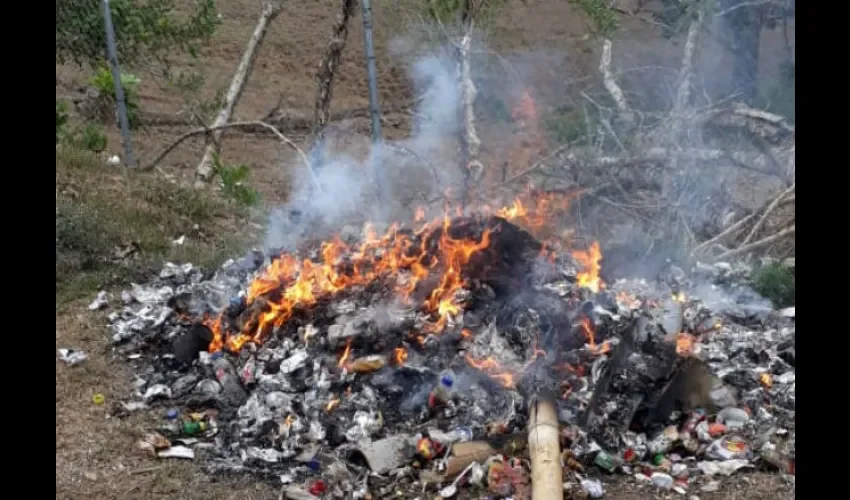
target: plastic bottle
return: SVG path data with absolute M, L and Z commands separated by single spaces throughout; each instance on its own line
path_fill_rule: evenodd
M 244 403 L 248 396 L 241 385 L 238 377 L 229 361 L 224 356 L 213 358 L 213 367 L 216 378 L 222 387 L 222 394 L 228 404 L 235 406 L 239 406 Z
M 455 381 L 454 373 L 450 370 L 446 370 L 440 374 L 437 386 L 432 391 L 429 396 L 429 407 L 435 407 L 445 404 L 450 401 L 453 395 L 453 389 Z

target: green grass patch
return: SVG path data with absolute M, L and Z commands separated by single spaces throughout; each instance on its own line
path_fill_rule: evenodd
M 216 266 L 227 258 L 235 256 L 256 242 L 255 235 L 247 234 L 245 221 L 251 216 L 248 209 L 229 202 L 211 190 L 198 190 L 176 184 L 152 173 L 140 172 L 124 172 L 103 162 L 95 153 L 61 145 L 57 150 L 56 249 L 56 291 L 58 304 L 90 295 L 99 289 L 147 279 L 158 271 L 164 261 L 189 262 L 202 266 Z M 183 245 L 172 244 L 180 235 L 187 235 Z

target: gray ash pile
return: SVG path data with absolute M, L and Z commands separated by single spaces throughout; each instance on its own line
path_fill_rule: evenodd
M 469 479 L 494 493 L 520 494 L 520 483 L 506 486 L 489 477 L 496 462 L 504 469 L 524 467 L 508 456 L 522 456 L 529 400 L 543 396 L 555 399 L 562 429 L 565 478 L 593 494 L 587 473 L 619 470 L 682 489 L 704 478 L 748 467 L 794 468 L 794 319 L 769 308 L 754 307 L 745 287 L 713 285 L 729 274 L 723 266 L 700 266 L 690 279 L 676 271 L 664 283 L 622 279 L 606 287 L 599 278 L 601 254 L 597 243 L 585 251 L 568 251 L 554 241 L 541 242 L 507 217 L 472 216 L 440 219 L 414 230 L 391 226 L 381 237 L 367 226 L 359 238 L 333 240 L 300 252 L 265 256 L 255 251 L 207 275 L 191 265 L 167 265 L 155 280 L 121 293 L 122 307 L 109 315 L 116 351 L 138 370 L 137 400 L 115 407 L 117 415 L 152 405 L 172 418 L 139 445 L 154 455 L 195 457 L 211 470 L 248 471 L 298 485 L 320 477 L 338 497 L 363 497 L 362 485 L 355 479 L 367 472 L 396 474 L 413 481 L 444 481 L 461 472 L 452 468 L 452 449 L 472 440 L 487 440 L 490 451 L 476 459 L 480 471 Z

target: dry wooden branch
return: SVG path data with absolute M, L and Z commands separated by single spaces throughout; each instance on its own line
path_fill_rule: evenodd
M 202 158 L 196 169 L 196 175 L 197 183 L 201 185 L 209 181 L 212 176 L 212 164 L 214 155 L 218 152 L 217 145 L 220 139 L 220 126 L 228 123 L 243 91 L 250 74 L 269 25 L 282 10 L 282 1 L 266 1 L 260 16 L 226 94 L 221 108 L 215 120 L 210 128 L 213 132 L 214 141 L 208 145 Z
M 760 218 L 752 228 L 749 233 L 742 242 L 740 246 L 744 246 L 748 244 L 761 228 L 765 222 L 767 218 L 786 196 L 795 192 L 796 187 L 796 183 L 795 183 L 787 189 L 778 195 L 768 206 Z
M 315 187 L 321 192 L 321 186 L 318 180 L 318 177 L 309 160 L 303 150 L 297 146 L 294 142 L 284 135 L 276 127 L 261 121 L 247 121 L 243 122 L 233 122 L 215 126 L 200 128 L 186 132 L 180 136 L 170 145 L 161 152 L 145 169 L 152 169 L 183 142 L 192 137 L 203 134 L 231 128 L 254 128 L 261 127 L 273 133 L 279 140 L 293 149 L 310 172 Z
M 615 78 L 611 70 L 612 52 L 612 44 L 611 40 L 606 38 L 603 42 L 602 50 L 602 54 L 600 59 L 599 70 L 602 74 L 603 78 L 603 83 L 606 89 L 612 97 L 619 111 L 624 118 L 632 116 L 626 100 L 624 93 Z
M 735 249 L 728 250 L 714 258 L 715 261 L 723 260 L 759 249 L 769 245 L 787 236 L 793 235 L 795 232 L 795 225 L 790 226 L 772 235 L 751 243 L 747 245 L 743 245 Z
M 560 459 L 560 437 L 557 414 L 554 403 L 550 398 L 533 400 L 529 408 L 528 440 L 531 463 L 532 500 L 559 500 L 563 498 L 562 466 Z
M 589 163 L 599 166 L 619 166 L 632 164 L 669 162 L 678 158 L 687 158 L 698 161 L 707 162 L 717 162 L 725 160 L 747 166 L 767 173 L 768 168 L 771 164 L 771 159 L 764 154 L 738 151 L 728 151 L 717 149 L 673 149 L 661 147 L 654 147 L 633 156 L 606 156 L 596 157 L 583 162 L 579 154 L 571 154 L 567 156 L 567 160 L 582 163 Z M 780 152 L 787 155 L 789 152 Z
M 763 207 L 750 214 L 742 218 L 721 232 L 710 239 L 698 245 L 691 250 L 691 254 L 696 256 L 704 251 L 730 237 L 742 229 L 760 213 L 766 213 L 767 209 Z M 768 207 L 777 202 L 776 207 L 770 209 L 772 210 L 778 207 L 787 205 L 795 202 L 795 196 L 788 196 L 784 192 L 769 202 Z

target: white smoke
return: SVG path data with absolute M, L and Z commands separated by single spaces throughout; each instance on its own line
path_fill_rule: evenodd
M 458 123 L 458 107 L 460 91 L 453 62 L 446 51 L 439 51 L 417 58 L 411 65 L 409 72 L 419 99 L 416 109 L 412 134 L 402 141 L 389 141 L 371 146 L 366 159 L 361 161 L 347 155 L 327 150 L 322 151 L 323 163 L 316 170 L 317 179 L 301 165 L 295 167 L 293 189 L 289 201 L 271 213 L 265 244 L 266 249 L 291 249 L 305 237 L 326 237 L 329 233 L 347 229 L 346 224 L 357 224 L 365 220 L 376 222 L 391 222 L 408 217 L 412 199 L 418 194 L 420 199 L 440 192 L 458 179 L 457 167 L 451 164 L 435 165 L 430 159 L 439 157 L 440 149 L 455 145 Z M 381 180 L 380 190 L 373 180 L 373 175 Z M 316 179 L 321 186 L 321 192 L 314 187 Z

